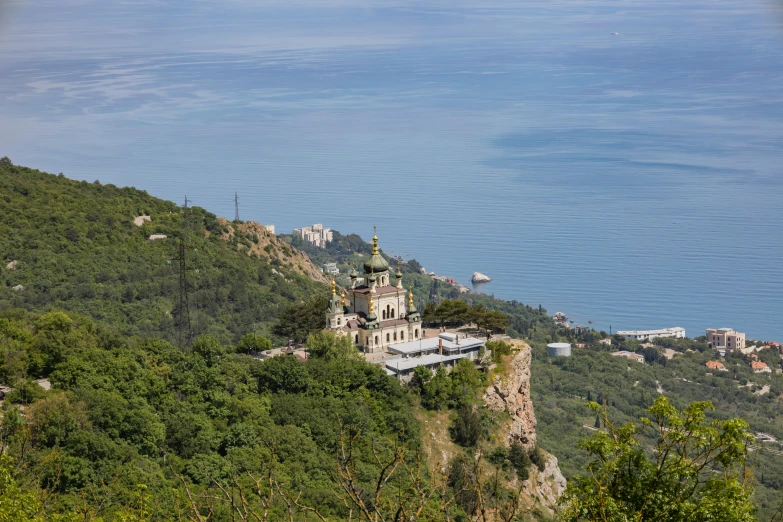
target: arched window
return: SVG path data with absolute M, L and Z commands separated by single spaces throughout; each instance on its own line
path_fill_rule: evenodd
M 355 344 L 358 344 L 359 342 L 359 337 L 357 333 L 355 336 Z
M 386 311 L 382 311 L 382 319 L 385 320 L 386 318 Z
M 387 305 L 386 309 L 386 313 L 387 317 L 391 317 L 390 312 L 390 305 Z
M 375 345 L 379 344 L 379 339 L 377 335 L 374 338 Z
M 419 338 L 419 330 L 417 329 L 415 329 L 415 338 Z
M 394 332 L 393 337 L 394 341 L 397 341 L 397 332 Z
M 386 342 L 389 343 L 390 341 L 390 335 L 388 332 L 386 335 Z
M 401 340 L 405 341 L 404 340 L 405 338 L 404 335 L 404 331 L 402 331 L 400 332 Z
M 341 318 L 337 318 L 337 325 L 340 326 L 341 324 Z
M 329 319 L 328 318 L 327 323 L 328 327 L 331 327 L 331 320 Z
M 391 309 L 391 313 L 390 317 L 393 318 L 395 317 L 395 312 L 393 308 Z

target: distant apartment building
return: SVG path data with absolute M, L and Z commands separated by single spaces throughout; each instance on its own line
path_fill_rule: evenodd
M 336 264 L 337 263 L 332 262 L 331 263 L 327 263 L 322 266 L 322 271 L 325 273 L 330 274 L 335 276 L 340 274 L 340 271 Z
M 672 327 L 674 328 L 669 328 L 653 330 L 620 330 L 615 333 L 629 339 L 634 339 L 642 341 L 646 341 L 661 337 L 672 338 L 686 338 L 685 329 L 681 327 Z
M 725 352 L 734 350 L 745 351 L 745 334 L 729 328 L 721 328 L 719 329 L 706 329 L 706 336 L 708 344 L 711 349 Z
M 300 238 L 316 247 L 325 248 L 327 243 L 333 241 L 333 231 L 328 228 L 324 228 L 322 224 L 315 224 L 310 227 L 306 227 L 294 229 L 292 233 L 295 236 Z
M 616 356 L 625 357 L 632 360 L 642 363 L 646 362 L 645 361 L 644 356 L 640 354 L 635 353 L 623 350 L 611 353 L 612 356 Z

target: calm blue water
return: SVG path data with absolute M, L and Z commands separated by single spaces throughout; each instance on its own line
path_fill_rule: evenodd
M 495 279 L 483 291 L 568 314 L 573 320 L 608 330 L 684 326 L 693 337 L 708 327 L 735 327 L 752 338 L 783 339 L 783 17 L 779 2 L 700 0 L 470 2 L 466 1 L 340 0 L 169 2 L 141 0 L 124 2 L 5 2 L 0 12 L 0 153 L 19 163 L 81 179 L 137 186 L 163 198 L 182 200 L 185 194 L 196 204 L 232 218 L 234 190 L 240 193 L 241 217 L 275 224 L 279 232 L 316 222 L 369 238 L 375 224 L 385 250 L 418 259 L 426 268 L 467 283 L 473 271 L 483 271 Z

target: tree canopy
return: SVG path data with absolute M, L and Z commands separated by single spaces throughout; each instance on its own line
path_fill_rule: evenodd
M 751 500 L 752 490 L 749 471 L 745 468 L 749 444 L 753 438 L 745 421 L 741 419 L 707 420 L 706 412 L 714 408 L 709 402 L 696 402 L 679 411 L 663 396 L 657 398 L 640 422 L 615 426 L 604 412 L 604 428 L 580 444 L 593 458 L 588 467 L 588 475 L 579 477 L 572 482 L 561 501 L 561 519 L 565 521 L 604 521 L 657 520 L 680 522 L 696 520 L 752 521 L 754 508 Z M 595 412 L 602 411 L 598 403 L 590 403 Z

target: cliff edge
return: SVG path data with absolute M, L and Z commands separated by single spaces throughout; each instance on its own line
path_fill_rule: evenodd
M 530 373 L 532 357 L 531 348 L 526 343 L 516 340 L 505 340 L 511 344 L 515 353 L 503 360 L 505 369 L 497 372 L 494 377 L 492 385 L 488 387 L 484 395 L 485 406 L 494 411 L 508 413 L 510 419 L 504 442 L 507 447 L 516 442 L 520 443 L 529 451 L 536 447 L 536 420 L 530 395 Z M 546 462 L 542 471 L 532 465 L 529 478 L 523 482 L 523 497 L 521 501 L 529 508 L 534 505 L 539 505 L 551 513 L 559 498 L 566 489 L 566 481 L 558 466 L 557 459 L 552 455 L 545 452 Z

